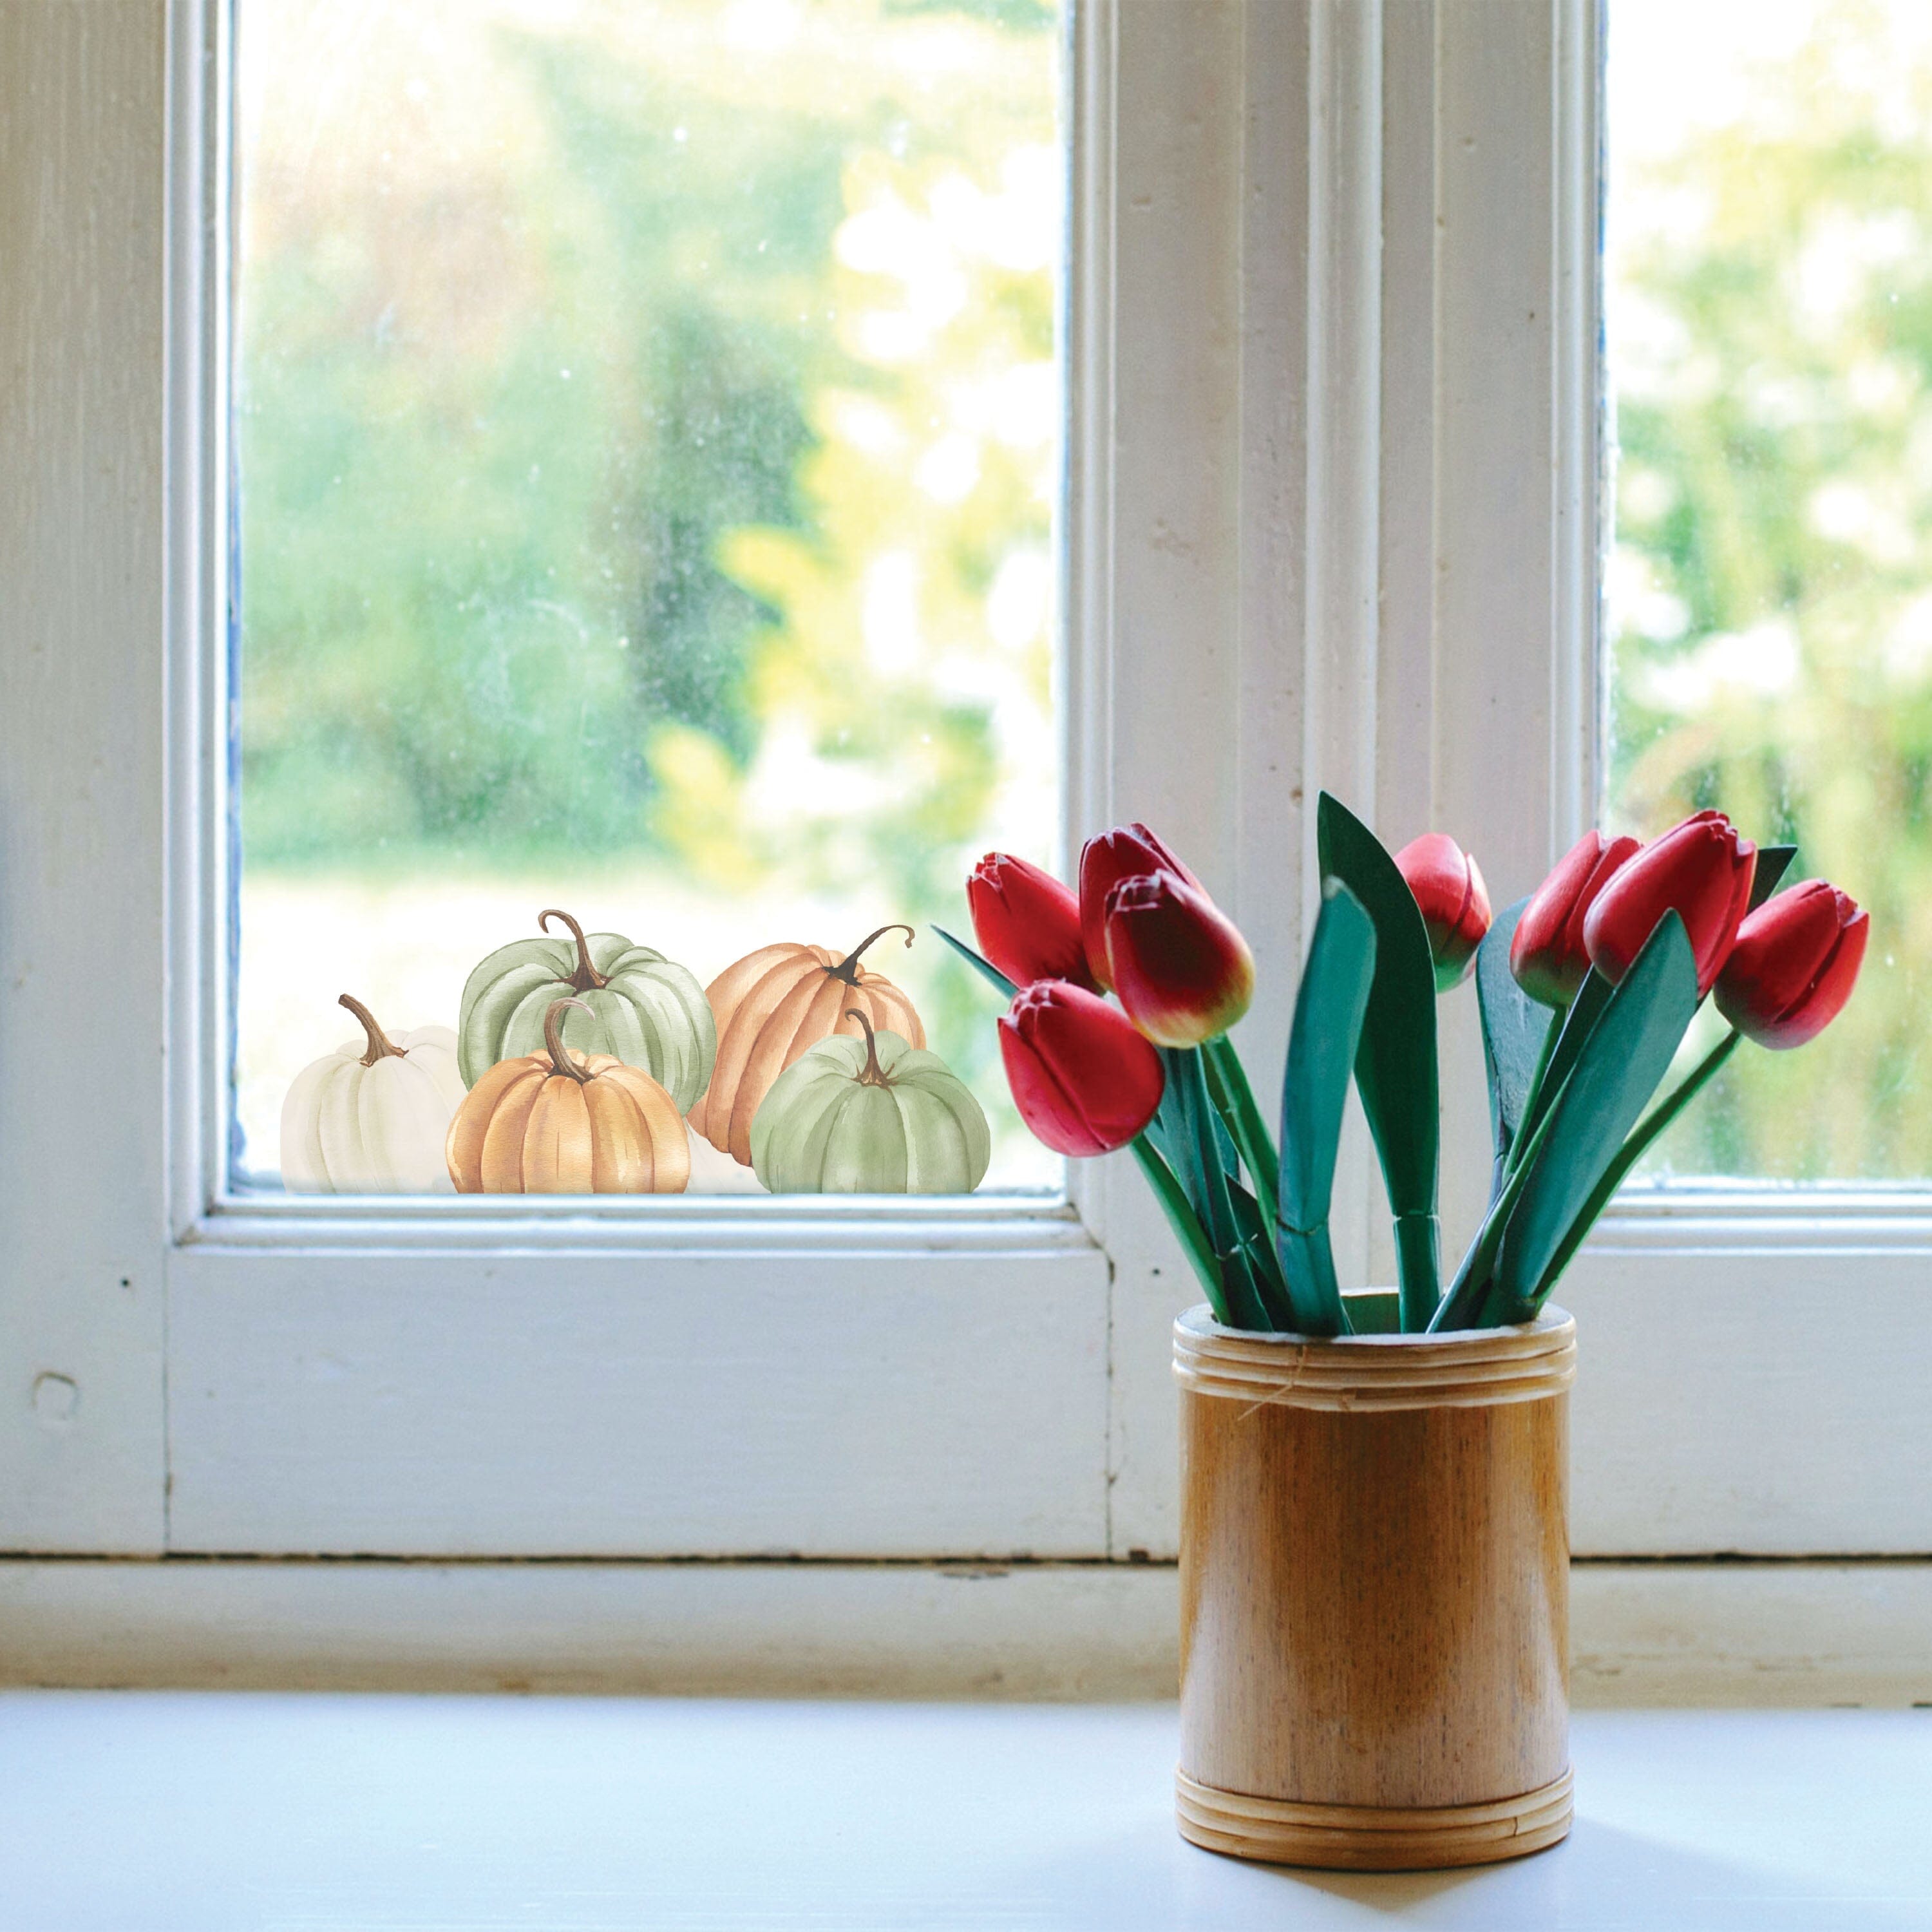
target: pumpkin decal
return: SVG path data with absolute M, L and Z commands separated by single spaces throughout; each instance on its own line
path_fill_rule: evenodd
M 649 1072 L 684 1112 L 703 1094 L 711 1076 L 717 1040 L 712 1009 L 694 975 L 658 952 L 610 932 L 586 935 L 574 917 L 554 908 L 538 914 L 541 928 L 555 916 L 568 928 L 572 939 L 545 937 L 514 942 L 492 952 L 472 971 L 462 992 L 458 1028 L 460 1067 L 466 1085 L 473 1088 L 488 1069 L 503 1060 L 539 1052 L 544 1046 L 547 1016 L 554 1002 L 567 997 L 576 1009 L 564 1024 L 564 1043 L 580 1052 L 608 1056 Z
M 990 1160 L 990 1130 L 978 1102 L 937 1054 L 915 1048 L 896 1031 L 875 1032 L 863 1013 L 848 1014 L 864 1030 L 863 1042 L 839 1034 L 814 1043 L 774 1080 L 752 1124 L 751 1144 L 757 1178 L 772 1192 L 970 1192 L 983 1178 Z
M 751 1134 L 753 1120 L 775 1079 L 812 1046 L 836 1033 L 857 1036 L 849 1021 L 854 1010 L 875 1028 L 893 1030 L 916 1049 L 925 1047 L 925 1030 L 908 997 L 890 980 L 859 964 L 861 955 L 886 932 L 904 931 L 909 948 L 914 936 L 911 927 L 894 924 L 877 929 L 841 959 L 820 946 L 785 944 L 764 947 L 730 965 L 712 982 L 706 994 L 716 1018 L 718 1048 L 708 1089 L 688 1112 L 691 1127 L 743 1165 L 752 1165 Z
M 562 1042 L 560 1025 L 566 1009 L 582 1003 L 569 998 L 553 1000 L 543 1016 L 544 1052 L 504 1060 L 488 1070 L 463 1100 L 448 1126 L 446 1150 L 448 1172 L 459 1192 L 671 1193 L 683 1192 L 689 1175 L 688 1142 L 682 1118 L 671 1096 L 646 1071 L 609 1055 L 574 1054 Z
M 464 1092 L 457 1063 L 457 1036 L 447 1027 L 427 1027 L 390 1039 L 362 1002 L 345 993 L 338 1001 L 361 1022 L 366 1036 L 314 1061 L 296 1077 L 285 1099 L 280 1121 L 280 1166 L 285 1189 L 296 1193 L 447 1192 L 449 1181 L 442 1155 L 446 1130 Z

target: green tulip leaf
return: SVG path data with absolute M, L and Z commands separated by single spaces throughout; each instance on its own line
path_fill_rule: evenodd
M 1599 1016 L 1558 1088 L 1553 1063 L 1544 1090 L 1552 1093 L 1547 1127 L 1502 1233 L 1494 1274 L 1495 1294 L 1504 1322 L 1530 1319 L 1546 1270 L 1602 1175 L 1611 1165 L 1668 1070 L 1699 1004 L 1695 961 L 1682 919 L 1674 911 L 1666 914 L 1621 982 L 1608 993 Z
M 1186 1124 L 1181 1091 L 1176 1082 L 1174 1061 L 1180 1053 L 1196 1049 L 1157 1049 L 1164 1064 L 1166 1077 L 1161 1102 L 1145 1131 L 1150 1143 L 1186 1185 L 1192 1155 L 1191 1132 Z M 1221 1173 L 1232 1179 L 1239 1175 L 1240 1167 L 1238 1150 L 1219 1112 L 1210 1107 L 1214 1150 Z M 1197 1189 L 1188 1186 L 1189 1199 L 1199 1213 L 1202 1205 Z
M 1797 853 L 1794 844 L 1760 845 L 1747 913 L 1755 910 L 1774 893 Z
M 1202 1284 L 1215 1319 L 1226 1327 L 1236 1325 L 1226 1301 L 1222 1271 L 1199 1222 L 1168 1162 L 1157 1151 L 1144 1132 L 1131 1144 L 1131 1151 Z
M 1267 1219 L 1257 1196 L 1238 1181 L 1230 1181 L 1228 1190 L 1241 1256 L 1270 1333 L 1293 1330 L 1294 1314 Z
M 1498 914 L 1478 950 L 1475 978 L 1484 1043 L 1494 1147 L 1499 1171 L 1516 1138 L 1534 1075 L 1552 1027 L 1560 1023 L 1561 1016 L 1530 998 L 1516 980 L 1510 964 L 1510 949 L 1520 918 L 1530 902 L 1526 897 Z
M 1019 990 L 1016 984 L 1000 971 L 976 951 L 943 928 L 935 925 L 931 928 L 952 951 L 974 968 L 1002 992 L 1010 1002 Z
M 1542 1078 L 1528 1097 L 1515 1138 L 1520 1146 L 1537 1130 L 1588 1045 L 1614 992 L 1609 980 L 1592 968 L 1566 1013 L 1558 1016 L 1561 1024 Z
M 1420 909 L 1392 857 L 1371 831 L 1329 794 L 1322 794 L 1318 807 L 1318 844 L 1324 888 L 1331 880 L 1348 887 L 1373 922 L 1376 941 L 1373 977 L 1354 1069 L 1394 1216 L 1404 1328 L 1420 1329 L 1433 1313 L 1438 1298 L 1436 1216 L 1439 1140 L 1435 973 L 1431 949 Z
M 1342 1334 L 1346 1328 L 1327 1232 L 1338 1144 L 1349 1079 L 1355 1063 L 1374 976 L 1377 941 L 1374 924 L 1354 894 L 1338 881 L 1326 889 L 1298 992 L 1284 1076 L 1277 1217 L 1277 1255 L 1288 1293 L 1291 1322 L 1298 1332 L 1322 1336 Z
M 1155 1143 L 1172 1167 L 1204 1229 L 1222 1276 L 1225 1300 L 1238 1327 L 1264 1331 L 1273 1326 L 1236 1220 L 1229 1178 L 1235 1161 L 1233 1147 L 1209 1100 L 1198 1048 L 1161 1049 L 1166 1076 L 1162 1103 L 1162 1138 Z

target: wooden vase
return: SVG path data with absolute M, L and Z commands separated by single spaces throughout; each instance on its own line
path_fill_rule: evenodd
M 1177 1783 L 1180 1831 L 1198 1846 L 1253 1859 L 1334 1869 L 1399 1870 L 1470 1865 L 1514 1858 L 1553 1844 L 1568 1832 L 1572 1806 L 1568 1741 L 1568 1393 L 1576 1372 L 1574 1321 L 1551 1307 L 1531 1324 L 1440 1336 L 1364 1335 L 1329 1341 L 1228 1330 L 1202 1307 L 1176 1322 L 1174 1368 L 1182 1388 L 1181 1756 Z

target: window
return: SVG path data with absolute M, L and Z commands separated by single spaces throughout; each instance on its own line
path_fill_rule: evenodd
M 937 1203 L 676 1201 L 628 1214 L 499 1202 L 312 1202 L 232 1184 L 230 1042 L 250 1064 L 251 893 L 300 856 L 301 812 L 254 819 L 244 761 L 240 880 L 227 845 L 228 374 L 240 376 L 243 617 L 275 580 L 248 560 L 279 452 L 248 443 L 290 344 L 250 368 L 248 208 L 236 353 L 227 338 L 230 14 L 200 3 L 151 8 L 28 9 L 0 79 L 6 138 L 51 185 L 0 292 L 0 350 L 38 373 L 32 418 L 0 416 L 32 513 L 0 524 L 20 552 L 22 701 L 0 708 L 0 1150 L 10 1269 L 0 1280 L 20 1399 L 0 1410 L 0 1512 L 14 1549 L 443 1556 L 1162 1557 L 1175 1536 L 1168 1324 L 1189 1284 L 1132 1171 L 1080 1166 L 1054 1192 Z M 1026 7 L 880 3 L 880 20 L 1059 60 L 1069 211 L 1060 338 L 1066 411 L 1055 534 L 1058 820 L 1034 849 L 1141 817 L 1188 854 L 1271 968 L 1243 1035 L 1251 1067 L 1279 1066 L 1307 899 L 1314 788 L 1336 790 L 1390 832 L 1451 827 L 1478 854 L 1500 901 L 1528 890 L 1622 772 L 1603 758 L 1597 696 L 1598 8 L 1582 0 L 1514 7 L 1085 4 L 1040 40 Z M 1753 1190 L 1776 1166 L 1725 1160 L 1718 1186 L 1632 1190 L 1565 1284 L 1585 1336 L 1576 1412 L 1576 1546 L 1586 1556 L 1910 1552 L 1932 1543 L 1922 1484 L 1930 1222 L 1916 1192 Z M 1450 1238 L 1481 1196 L 1480 1050 L 1468 1005 L 1444 1010 L 1445 1087 L 1469 1108 L 1444 1136 Z M 1365 1156 L 1345 1174 L 1337 1243 L 1355 1280 L 1375 1277 L 1379 1208 Z M 589 10 L 530 8 L 513 62 Z M 566 415 L 591 374 L 562 357 L 536 365 Z M 242 752 L 270 749 L 272 686 L 254 722 L 244 638 Z M 242 896 L 238 1012 L 230 1008 L 230 886 Z M 1622 410 L 1623 488 L 1634 480 L 1635 391 Z M 1660 663 L 1712 626 L 1642 644 Z M 620 656 L 615 611 L 597 614 L 604 660 Z M 1005 564 L 974 579 L 986 610 Z
M 1764 838 L 1796 842 L 1802 874 L 1832 878 L 1870 910 L 1876 939 L 1853 1005 L 1815 1053 L 1740 1055 L 1658 1154 L 1660 1172 L 1778 1180 L 1912 1181 L 1932 1173 L 1922 1022 L 1928 961 L 1916 883 L 1924 868 L 1932 599 L 1923 452 L 1929 428 L 1923 243 L 1932 214 L 1932 160 L 1919 110 L 1932 78 L 1932 20 L 1912 4 L 1850 7 L 1816 0 L 1763 10 L 1744 36 L 1718 10 L 1618 0 L 1610 14 L 1606 315 L 1616 424 L 1616 540 L 1609 559 L 1607 812 L 1621 827 L 1647 835 L 1705 804 L 1720 804 Z
M 235 1180 L 274 1186 L 283 1097 L 302 1067 L 355 1030 L 335 1006 L 346 986 L 392 1030 L 454 1024 L 470 970 L 556 906 L 670 956 L 704 985 L 760 946 L 804 940 L 842 958 L 875 928 L 909 922 L 865 960 L 911 995 L 934 1048 L 993 1118 L 992 1189 L 1058 1190 L 1060 1164 L 1019 1126 L 999 1072 L 984 990 L 928 931 L 960 920 L 964 873 L 989 847 L 1057 864 L 1062 768 L 1052 610 L 1060 394 L 1054 327 L 1064 206 L 1056 8 L 832 0 L 287 6 L 240 0 L 236 10 L 236 445 L 241 600 Z M 738 1164 L 693 1133 L 694 1192 L 755 1186 Z

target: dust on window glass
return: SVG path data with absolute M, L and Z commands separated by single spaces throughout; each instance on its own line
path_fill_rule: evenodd
M 991 998 L 928 929 L 962 924 L 965 873 L 994 845 L 1058 867 L 1060 778 L 1053 559 L 1061 389 L 1054 334 L 1066 175 L 1058 125 L 1061 22 L 1048 0 L 244 0 L 237 20 L 236 424 L 241 586 L 239 870 L 234 1147 L 238 1180 L 273 1186 L 283 1099 L 302 1067 L 358 1031 L 335 1003 L 352 992 L 390 1034 L 455 1024 L 466 976 L 552 907 L 670 956 L 704 984 L 758 946 L 800 940 L 842 954 L 887 921 L 910 922 L 866 956 L 915 1001 L 932 1048 L 982 1102 L 993 1130 L 989 1186 L 1055 1186 L 1060 1165 L 1018 1126 L 999 1072 Z M 744 1169 L 698 1145 L 692 1189 L 746 1186 Z
M 1661 1172 L 1772 1180 L 1916 1178 L 1932 1173 L 1924 1004 L 1932 976 L 1932 10 L 1918 0 L 1761 0 L 1746 9 L 1664 0 L 1612 0 L 1608 19 L 1606 343 L 1615 422 L 1614 538 L 1607 561 L 1606 822 L 1645 836 L 1706 806 L 1724 808 L 1754 836 L 1798 844 L 1793 876 L 1827 877 L 1870 910 L 1873 940 L 1858 992 L 1825 1042 L 1808 1052 L 1742 1054 L 1660 1147 Z

